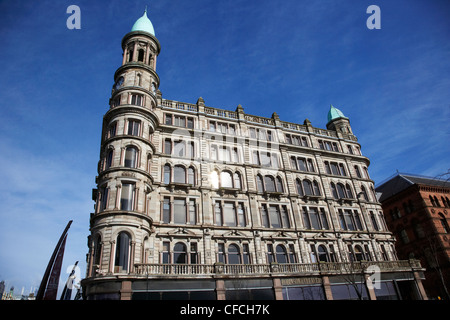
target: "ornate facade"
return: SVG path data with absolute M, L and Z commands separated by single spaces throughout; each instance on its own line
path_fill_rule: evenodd
M 345 298 L 339 292 L 344 286 L 349 298 L 374 299 L 378 296 L 395 297 L 395 276 L 398 271 L 411 276 L 407 280 L 420 284 L 420 266 L 414 261 L 397 261 L 393 236 L 386 226 L 381 206 L 376 197 L 373 183 L 368 174 L 369 159 L 361 154 L 361 147 L 352 131 L 349 120 L 337 108 L 330 107 L 326 129 L 313 127 L 309 120 L 299 124 L 282 121 L 274 111 L 270 118 L 246 114 L 240 105 L 233 111 L 207 107 L 202 97 L 195 103 L 173 101 L 162 97 L 156 66 L 160 46 L 151 23 L 145 13 L 122 40 L 123 60 L 115 74 L 109 110 L 104 114 L 98 174 L 92 200 L 96 201 L 95 212 L 91 214 L 87 274 L 82 283 L 86 299 L 155 299 L 175 297 L 186 299 L 231 299 L 235 298 L 280 299 L 306 298 L 321 299 Z M 387 285 L 377 291 L 366 287 L 371 267 L 377 267 Z M 359 281 L 349 281 L 347 276 L 361 274 Z M 359 284 L 359 289 L 352 289 L 351 282 Z M 419 289 L 415 297 L 421 297 Z

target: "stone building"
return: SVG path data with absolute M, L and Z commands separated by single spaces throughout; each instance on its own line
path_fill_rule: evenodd
M 369 159 L 361 154 L 361 147 L 352 131 L 349 119 L 335 107 L 330 107 L 326 129 L 313 127 L 309 120 L 299 124 L 282 121 L 275 112 L 269 118 L 247 114 L 240 105 L 233 111 L 208 107 L 200 97 L 195 104 L 164 99 L 159 89 L 160 80 L 156 70 L 157 58 L 161 47 L 146 11 L 122 40 L 123 57 L 122 64 L 115 73 L 109 109 L 104 116 L 98 171 L 93 197 L 97 204 L 90 218 L 89 250 L 86 277 L 82 282 L 85 299 L 368 299 L 408 297 L 425 299 L 421 284 L 422 270 L 417 261 L 397 261 L 392 233 L 387 229 L 381 207 L 375 196 L 374 185 L 368 174 Z M 370 284 L 373 279 L 378 281 L 374 289 Z
M 383 210 L 386 214 L 387 225 L 397 239 L 395 244 L 400 259 L 419 259 L 426 270 L 423 284 L 428 296 L 434 299 L 450 299 L 450 229 L 449 225 L 450 215 L 450 181 L 415 175 L 398 173 L 380 185 L 376 189 L 381 195 L 379 200 L 382 204 Z

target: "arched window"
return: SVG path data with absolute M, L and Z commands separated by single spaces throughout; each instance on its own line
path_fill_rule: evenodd
M 164 182 L 165 184 L 169 184 L 171 181 L 171 168 L 169 164 L 165 164 L 167 165 L 164 165 Z
M 228 264 L 241 264 L 241 259 L 239 247 L 235 244 L 230 244 L 228 248 Z
M 337 189 L 338 195 L 340 199 L 345 198 L 346 198 L 345 190 L 344 189 L 344 185 L 340 183 L 337 184 Z
M 193 167 L 189 167 L 188 170 L 188 184 L 195 185 L 195 171 Z
M 102 236 L 98 235 L 95 242 L 94 243 L 94 251 L 93 260 L 93 264 L 99 266 L 100 264 L 101 258 L 101 247 L 102 249 L 101 237 Z
M 186 245 L 180 242 L 179 242 L 175 244 L 173 252 L 173 263 L 178 264 L 185 264 L 186 262 L 186 258 L 187 252 Z
M 276 190 L 275 183 L 275 179 L 271 176 L 268 175 L 264 177 L 265 186 L 265 190 L 269 192 L 275 192 Z
M 232 188 L 233 186 L 233 181 L 231 173 L 227 171 L 222 171 L 220 175 L 220 177 L 221 187 L 226 188 Z
M 435 203 L 437 207 L 440 207 L 440 204 L 437 197 L 435 195 L 434 197 Z
M 439 213 L 440 221 L 445 233 L 450 233 L 450 230 L 449 225 L 446 218 L 445 217 L 442 213 Z
M 125 155 L 125 167 L 132 168 L 136 168 L 137 162 L 137 158 L 138 152 L 137 148 L 133 146 L 130 146 L 126 148 Z
M 319 196 L 321 195 L 320 190 L 320 188 L 318 183 L 315 179 L 313 182 L 313 189 L 314 195 Z
M 318 257 L 319 261 L 324 262 L 329 262 L 328 253 L 326 247 L 323 245 L 319 245 L 318 248 Z
M 349 184 L 346 184 L 346 190 L 347 198 L 351 198 L 350 199 L 354 198 L 353 195 L 351 188 Z
M 234 175 L 234 188 L 241 189 L 241 179 L 240 174 L 239 172 L 235 172 Z
M 106 164 L 105 169 L 109 169 L 112 165 L 113 161 L 113 151 L 115 150 L 111 149 L 110 149 L 107 154 L 106 159 Z
M 332 193 L 332 194 L 335 199 L 338 199 L 338 196 L 336 186 L 332 181 L 330 185 Z
M 211 181 L 212 187 L 216 189 L 219 188 L 219 177 L 217 171 L 213 171 L 212 173 L 211 171 Z
M 115 272 L 120 272 L 118 273 L 126 272 L 128 271 L 129 265 L 129 259 L 130 241 L 130 237 L 128 233 L 124 232 L 120 232 L 118 236 L 117 237 L 116 243 L 115 262 Z
M 257 182 L 257 190 L 260 192 L 264 192 L 264 188 L 262 176 L 258 174 L 256 178 Z
M 288 260 L 286 250 L 284 246 L 280 245 L 279 244 L 276 248 L 276 261 L 279 263 L 288 263 Z
M 276 186 L 277 192 L 284 192 L 283 184 L 282 179 L 281 177 L 277 176 L 276 181 Z
M 186 183 L 186 170 L 183 166 L 179 165 L 175 165 L 177 166 L 174 166 L 174 177 L 173 179 L 175 183 Z
M 297 178 L 296 180 L 296 184 L 297 192 L 300 196 L 304 196 L 302 185 L 300 179 Z
M 307 195 L 313 195 L 312 186 L 311 182 L 309 180 L 305 179 L 303 180 L 303 184 L 304 194 Z
M 363 196 L 366 201 L 370 201 L 369 200 L 366 190 L 364 186 L 361 186 L 361 192 Z
M 363 251 L 361 247 L 358 245 L 356 245 L 354 249 L 354 253 L 355 259 L 356 261 L 360 261 L 365 260 L 365 256 Z
M 144 51 L 143 49 L 139 49 L 138 52 L 138 61 L 140 62 L 144 62 Z

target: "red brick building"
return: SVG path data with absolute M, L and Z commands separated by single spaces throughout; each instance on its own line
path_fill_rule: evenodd
M 450 181 L 414 175 L 399 173 L 376 188 L 383 209 L 388 227 L 394 234 L 397 240 L 396 245 L 397 254 L 399 259 L 419 259 L 422 266 L 426 268 L 424 286 L 430 299 L 450 299 L 449 293 L 450 285 Z

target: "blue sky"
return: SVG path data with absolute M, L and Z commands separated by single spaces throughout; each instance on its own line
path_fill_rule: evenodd
M 193 103 L 202 95 L 207 106 L 233 110 L 241 103 L 246 113 L 269 117 L 276 111 L 282 120 L 301 123 L 308 117 L 315 127 L 325 128 L 329 106 L 333 104 L 348 117 L 362 147 L 363 154 L 371 159 L 369 171 L 376 184 L 398 171 L 433 176 L 447 172 L 450 167 L 450 19 L 450 2 L 445 0 L 387 1 L 378 0 L 312 1 L 231 0 L 227 1 L 184 0 L 40 1 L 23 0 L 19 1 L 0 1 L 0 37 L 2 45 L 0 52 L 0 151 L 1 200 L 0 217 L 0 279 L 19 290 L 38 286 L 55 244 L 68 221 L 73 220 L 67 241 L 62 280 L 66 279 L 65 269 L 78 260 L 84 277 L 90 214 L 94 204 L 91 198 L 99 156 L 102 116 L 107 110 L 115 71 L 122 62 L 121 40 L 148 5 L 148 14 L 162 47 L 157 68 L 164 98 Z M 81 30 L 66 29 L 67 6 L 77 4 L 81 10 Z M 366 8 L 373 3 L 381 8 L 381 30 L 368 30 Z

